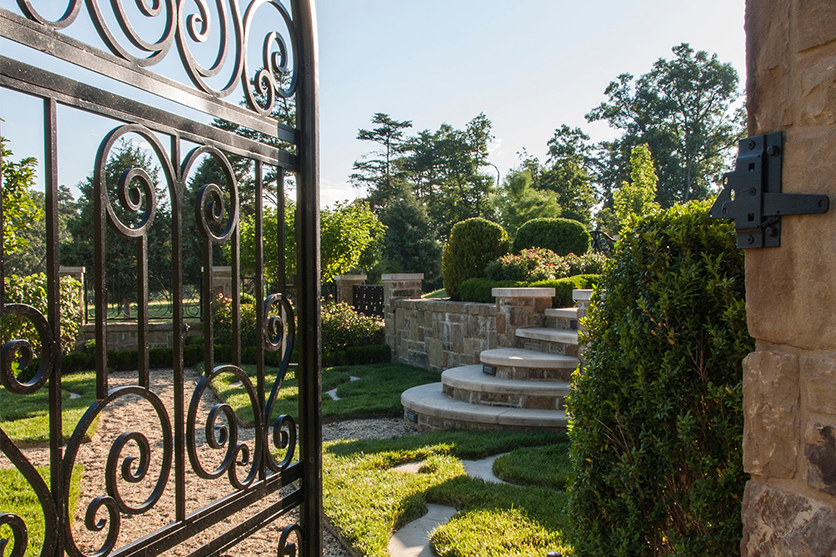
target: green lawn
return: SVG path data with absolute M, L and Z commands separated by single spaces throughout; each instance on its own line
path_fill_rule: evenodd
M 40 554 L 44 538 L 44 519 L 39 501 L 34 491 L 21 473 L 15 469 L 0 469 L 0 484 L 3 488 L 0 492 L 0 508 L 4 512 L 11 512 L 22 518 L 28 530 L 28 543 L 24 557 L 33 557 Z M 73 471 L 70 490 L 70 508 L 74 508 L 77 500 L 79 485 L 83 471 L 82 466 L 76 466 Z M 11 539 L 11 529 L 7 526 L 0 526 L 0 539 Z M 37 467 L 38 471 L 49 486 L 49 467 Z M 5 555 L 13 555 L 14 542 L 10 541 L 9 545 L 5 549 Z
M 354 366 L 340 366 L 322 369 L 322 416 L 327 418 L 374 416 L 401 416 L 403 411 L 399 398 L 403 391 L 414 386 L 438 381 L 440 375 L 407 365 L 386 363 Z M 250 400 L 243 386 L 236 386 L 237 380 L 232 374 L 222 374 L 212 384 L 220 399 L 230 404 L 241 419 L 251 423 L 253 418 Z M 273 418 L 286 413 L 298 418 L 298 382 L 295 376 L 295 368 L 291 367 L 287 373 L 274 408 Z M 276 377 L 277 368 L 267 367 L 266 381 L 269 389 Z M 256 366 L 244 365 L 243 369 L 251 377 L 255 375 Z M 341 400 L 335 401 L 326 392 L 335 388 Z M 350 376 L 359 377 L 357 381 L 350 381 Z
M 447 298 L 448 296 L 445 289 L 442 288 L 434 291 L 422 294 L 421 298 L 434 299 L 443 298 Z
M 370 557 L 385 557 L 390 533 L 423 514 L 425 503 L 437 503 L 455 507 L 459 512 L 452 520 L 435 531 L 430 542 L 441 557 L 523 556 L 542 557 L 551 550 L 571 554 L 564 535 L 566 494 L 562 491 L 529 485 L 519 486 L 487 483 L 465 475 L 460 459 L 475 459 L 524 447 L 567 447 L 565 436 L 542 432 L 441 431 L 414 436 L 372 441 L 337 442 L 326 444 L 324 455 L 324 494 L 325 512 L 334 527 L 359 555 Z M 420 473 L 412 474 L 391 470 L 396 465 L 413 461 L 423 461 Z
M 32 395 L 15 395 L 0 386 L 0 426 L 16 443 L 49 443 L 49 388 L 45 386 Z M 75 427 L 86 410 L 95 400 L 95 372 L 81 372 L 62 377 L 63 425 L 63 434 L 66 439 L 71 436 Z M 88 431 L 88 437 L 93 435 L 98 423 L 98 419 Z M 81 398 L 71 398 L 71 393 L 78 394 Z

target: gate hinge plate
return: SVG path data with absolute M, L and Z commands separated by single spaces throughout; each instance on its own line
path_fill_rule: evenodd
M 735 170 L 724 175 L 724 187 L 709 212 L 710 218 L 721 218 L 734 219 L 738 248 L 744 249 L 780 246 L 781 216 L 824 213 L 829 209 L 829 196 L 817 194 L 782 194 L 782 172 L 783 140 L 782 131 L 740 140 Z

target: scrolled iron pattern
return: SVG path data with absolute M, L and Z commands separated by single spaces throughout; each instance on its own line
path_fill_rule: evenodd
M 221 403 L 214 405 L 208 414 L 204 428 L 207 446 L 215 450 L 226 450 L 221 463 L 213 470 L 207 470 L 202 463 L 199 455 L 196 435 L 197 417 L 201 400 L 211 383 L 221 374 L 232 373 L 243 386 L 249 397 L 253 409 L 259 408 L 258 397 L 251 380 L 244 371 L 234 365 L 223 365 L 215 368 L 212 373 L 201 378 L 192 396 L 187 416 L 186 435 L 187 449 L 192 468 L 197 475 L 204 479 L 216 479 L 227 473 L 230 484 L 236 489 L 244 490 L 256 479 L 263 448 L 262 435 L 255 435 L 254 440 L 255 447 L 251 454 L 249 447 L 238 440 L 239 425 L 241 421 L 229 404 Z M 259 412 L 254 410 L 255 432 L 262 432 L 263 421 Z M 246 478 L 242 480 L 238 477 L 238 467 L 250 465 Z M 219 426 L 218 419 L 223 416 L 228 424 Z
M 293 523 L 284 528 L 280 536 L 277 553 L 278 557 L 295 557 L 300 554 L 302 539 L 302 529 L 298 523 Z M 296 543 L 290 542 L 290 536 L 295 533 Z
M 194 205 L 195 217 L 202 235 L 215 245 L 220 245 L 228 241 L 237 227 L 239 216 L 239 201 L 237 184 L 232 166 L 227 157 L 217 148 L 210 146 L 200 146 L 191 151 L 182 165 L 181 176 L 188 176 L 191 168 L 204 154 L 211 156 L 218 162 L 224 174 L 229 190 L 229 208 L 225 204 L 223 191 L 219 185 L 212 183 L 201 186 L 196 196 Z M 217 234 L 212 230 L 212 226 L 223 225 L 223 232 Z
M 24 339 L 14 339 L 5 343 L 0 351 L 0 384 L 12 393 L 21 395 L 32 394 L 43 387 L 51 375 L 56 361 L 56 345 L 52 329 L 46 319 L 40 311 L 30 305 L 22 304 L 7 304 L 0 311 L 1 316 L 18 315 L 23 317 L 33 324 L 37 332 L 42 348 L 40 363 L 38 369 L 30 380 L 23 382 L 19 381 L 13 366 L 17 364 L 17 374 L 21 374 L 32 362 L 34 353 L 31 343 Z
M 293 308 L 287 297 L 282 294 L 278 293 L 267 297 L 263 304 L 263 308 L 265 328 L 263 332 L 265 343 L 265 348 L 269 351 L 279 351 L 284 340 L 285 348 L 281 364 L 266 404 L 264 417 L 265 423 L 269 423 L 273 408 L 277 399 L 278 393 L 289 366 L 291 354 L 295 344 L 295 318 Z M 291 464 L 295 452 L 296 438 L 296 424 L 292 417 L 284 415 L 278 417 L 274 424 L 272 439 L 274 448 L 286 450 L 285 458 L 279 464 L 268 451 L 267 465 L 272 471 L 277 471 Z M 274 307 L 279 307 L 279 315 L 270 315 Z
M 0 513 L 0 527 L 7 526 L 12 530 L 12 539 L 14 542 L 14 549 L 8 557 L 23 557 L 28 543 L 28 530 L 22 518 L 17 515 L 9 513 Z M 0 557 L 5 554 L 5 550 L 10 540 L 5 538 L 0 538 Z
M 150 403 L 157 415 L 162 435 L 163 444 L 159 475 L 151 493 L 143 503 L 133 506 L 124 500 L 119 489 L 117 469 L 121 472 L 121 479 L 128 483 L 136 483 L 146 478 L 150 467 L 151 445 L 144 433 L 128 431 L 121 434 L 111 445 L 105 469 L 106 494 L 93 498 L 85 512 L 85 527 L 92 532 L 106 531 L 105 540 L 100 548 L 91 554 L 85 554 L 78 546 L 70 526 L 70 513 L 72 509 L 64 507 L 65 551 L 73 557 L 106 557 L 114 550 L 121 525 L 121 513 L 136 515 L 145 513 L 156 505 L 165 491 L 172 468 L 173 440 L 171 421 L 164 405 L 157 395 L 143 387 L 127 386 L 111 390 L 105 398 L 94 403 L 89 407 L 77 425 L 67 445 L 64 460 L 64 501 L 69 501 L 72 471 L 81 445 L 89 429 L 104 409 L 118 399 L 130 396 L 139 397 Z M 131 442 L 139 448 L 140 457 L 121 457 L 123 450 Z M 99 518 L 102 510 L 106 512 L 107 518 Z
M 157 207 L 157 193 L 152 179 L 146 170 L 138 167 L 126 169 L 122 172 L 116 184 L 117 196 L 121 206 L 126 212 L 140 215 L 137 224 L 126 223 L 121 220 L 107 191 L 106 169 L 110 153 L 117 141 L 129 134 L 135 134 L 147 141 L 156 155 L 169 188 L 175 183 L 176 175 L 172 165 L 161 142 L 153 132 L 142 125 L 132 124 L 117 127 L 108 134 L 102 143 L 97 154 L 94 180 L 97 188 L 103 193 L 109 224 L 123 236 L 132 238 L 144 236 L 153 223 Z
M 295 95 L 297 85 L 296 34 L 295 24 L 287 8 L 278 0 L 251 0 L 243 11 L 236 0 L 214 0 L 217 11 L 217 26 L 212 17 L 211 0 L 133 0 L 140 15 L 132 22 L 123 0 L 86 0 L 91 21 L 111 53 L 140 67 L 151 67 L 165 59 L 175 43 L 183 67 L 195 88 L 222 99 L 232 94 L 240 84 L 244 90 L 249 108 L 262 116 L 269 116 L 277 99 Z M 288 32 L 271 31 L 264 36 L 260 45 L 252 38 L 253 46 L 261 49 L 261 68 L 251 72 L 247 58 L 255 15 L 264 4 L 272 6 Z M 55 30 L 67 28 L 75 22 L 80 11 L 82 0 L 69 0 L 65 13 L 57 21 L 43 17 L 30 0 L 16 0 L 21 11 L 30 20 Z M 205 67 L 195 57 L 191 44 L 205 45 L 213 39 L 217 42 L 218 50 L 212 63 Z M 163 29 L 154 40 L 146 40 L 140 30 L 152 28 L 159 21 Z M 214 87 L 206 79 L 219 76 L 223 70 L 227 76 L 219 87 Z M 287 86 L 282 85 L 282 75 L 290 75 Z M 109 6 L 110 17 L 106 16 L 103 6 Z M 113 20 L 117 29 L 111 28 Z

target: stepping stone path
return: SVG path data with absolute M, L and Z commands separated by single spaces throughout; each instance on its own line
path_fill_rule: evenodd
M 337 401 L 342 399 L 337 394 L 337 388 L 327 391 L 326 394 L 330 396 L 333 400 Z M 349 376 L 350 381 L 355 381 L 360 379 L 360 377 L 353 376 Z
M 440 525 L 449 521 L 457 512 L 454 507 L 427 503 L 428 511 L 425 515 L 407 524 L 391 536 L 388 547 L 389 554 L 393 557 L 435 557 L 429 542 L 431 532 Z M 501 480 L 492 473 L 493 462 L 503 454 L 499 454 L 478 460 L 462 460 L 465 471 L 469 476 L 493 483 L 508 483 Z M 419 472 L 422 462 L 411 462 L 391 468 L 396 471 L 415 474 Z

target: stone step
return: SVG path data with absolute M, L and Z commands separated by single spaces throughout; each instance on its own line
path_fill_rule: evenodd
M 411 388 L 401 394 L 401 402 L 405 410 L 405 419 L 420 429 L 427 430 L 448 428 L 496 429 L 531 428 L 565 430 L 568 422 L 565 412 L 557 410 L 545 410 L 478 405 L 448 398 L 442 393 L 442 383 L 432 383 Z
M 571 389 L 568 381 L 537 381 L 509 379 L 484 374 L 481 365 L 471 365 L 448 369 L 442 375 L 443 393 L 450 398 L 473 404 L 521 408 L 563 410 L 565 398 Z
M 502 348 L 483 351 L 480 355 L 480 359 L 483 364 L 483 372 L 504 379 L 550 381 L 570 381 L 571 374 L 579 364 L 578 358 L 574 356 L 536 351 L 517 348 Z
M 549 308 L 544 311 L 545 317 L 550 318 L 573 319 L 577 319 L 578 311 L 578 307 L 569 307 L 567 308 Z
M 564 330 L 547 327 L 526 327 L 516 329 L 516 336 L 519 338 L 571 345 L 578 345 L 578 334 L 576 330 Z

